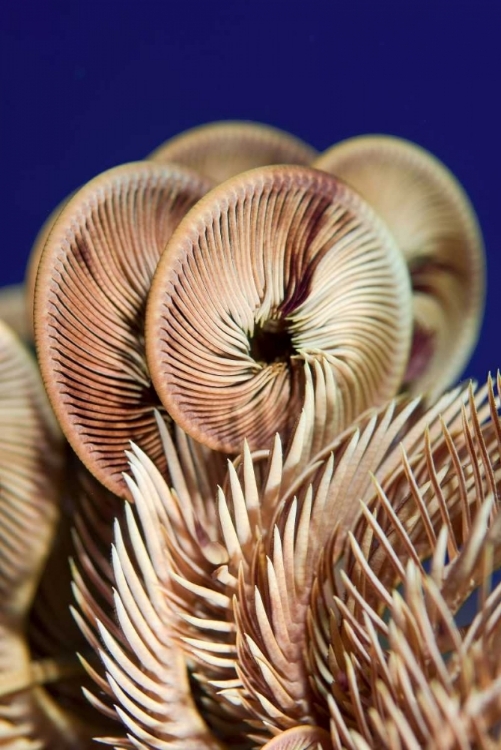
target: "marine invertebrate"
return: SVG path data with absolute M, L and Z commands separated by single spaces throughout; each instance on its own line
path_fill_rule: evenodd
M 460 184 L 443 164 L 419 146 L 399 138 L 378 135 L 351 138 L 335 145 L 319 156 L 313 165 L 336 175 L 344 180 L 359 192 L 385 221 L 404 255 L 409 268 L 413 290 L 414 338 L 406 379 L 407 387 L 414 393 L 427 391 L 435 397 L 459 376 L 470 356 L 478 335 L 484 305 L 484 260 L 481 233 L 472 207 Z
M 67 203 L 54 223 L 39 262 L 35 301 L 35 334 L 42 376 L 54 409 L 68 439 L 80 457 L 103 484 L 116 494 L 124 492 L 122 473 L 127 466 L 124 453 L 131 438 L 144 447 L 154 459 L 161 461 L 161 450 L 152 409 L 161 406 L 152 387 L 144 353 L 144 313 L 147 295 L 156 265 L 167 241 L 182 216 L 211 186 L 208 181 L 181 167 L 165 166 L 144 162 L 116 167 L 92 180 Z
M 41 256 L 47 240 L 57 218 L 69 200 L 77 192 L 75 191 L 65 198 L 53 209 L 40 228 L 33 243 L 28 260 L 25 273 L 24 290 L 24 308 L 22 312 L 22 317 L 27 320 L 27 325 L 30 339 L 34 340 L 34 306 L 36 279 Z
M 77 675 L 77 689 L 81 683 L 82 671 L 74 652 L 60 660 L 42 649 L 38 655 L 30 640 L 29 634 L 32 611 L 55 539 L 60 520 L 60 501 L 63 490 L 65 454 L 63 438 L 49 406 L 35 361 L 21 342 L 4 324 L 0 323 L 0 700 L 0 745 L 10 748 L 32 748 L 36 747 L 67 748 L 88 747 L 92 736 L 105 728 L 102 719 L 97 716 L 90 722 L 56 700 L 46 686 L 57 679 L 68 680 Z M 60 638 L 63 632 L 52 620 Z
M 213 747 L 217 737 L 230 746 L 252 746 L 300 725 L 329 729 L 328 691 L 340 672 L 327 662 L 328 649 L 320 634 L 329 635 L 329 585 L 332 567 L 344 546 L 347 532 L 366 518 L 355 497 L 370 503 L 374 492 L 373 473 L 383 484 L 399 489 L 392 502 L 409 495 L 404 483 L 420 480 L 426 444 L 445 461 L 452 433 L 461 453 L 468 450 L 467 436 L 461 440 L 463 414 L 487 423 L 484 432 L 500 430 L 492 392 L 484 389 L 473 399 L 466 390 L 449 393 L 430 411 L 419 417 L 419 400 L 397 402 L 362 418 L 360 423 L 312 458 L 307 449 L 318 406 L 311 388 L 308 403 L 282 460 L 280 440 L 269 455 L 246 453 L 228 468 L 228 476 L 217 503 L 218 524 L 193 508 L 176 466 L 176 455 L 164 429 L 165 445 L 177 480 L 171 490 L 148 458 L 136 448 L 130 458 L 134 481 L 128 479 L 135 506 L 127 506 L 125 520 L 116 526 L 113 565 L 118 622 L 98 627 L 106 648 L 100 649 L 97 635 L 89 639 L 101 650 L 107 675 L 97 683 L 107 694 L 108 712 L 114 702 L 131 738 L 153 747 L 158 743 L 176 743 L 177 721 L 186 709 L 192 717 L 193 704 L 183 692 L 183 707 L 178 705 L 179 695 L 171 686 L 187 685 L 182 673 L 189 664 L 200 717 L 192 725 L 199 728 L 202 714 L 215 734 L 190 736 L 189 718 L 182 722 L 184 742 Z M 406 479 L 406 463 L 396 437 L 401 436 L 414 471 Z M 442 477 L 445 486 L 457 492 L 452 507 L 462 492 L 452 479 Z M 395 570 L 389 563 L 377 572 L 383 580 Z M 409 505 L 402 512 L 402 523 L 414 517 Z M 95 611 L 91 600 L 82 593 L 86 611 Z M 181 662 L 172 659 L 172 650 L 184 654 Z M 88 615 L 86 629 L 96 626 Z M 428 502 L 431 514 L 435 497 Z M 487 447 L 494 450 L 493 436 Z
M 217 182 L 222 182 L 230 177 L 255 167 L 277 164 L 288 164 L 309 165 L 319 154 L 310 146 L 291 134 L 273 127 L 254 122 L 238 121 L 222 121 L 199 126 L 184 132 L 166 141 L 147 157 L 161 163 L 174 163 L 189 167 Z
M 332 373 L 334 398 L 333 429 L 341 432 L 361 411 L 394 395 L 400 386 L 410 346 L 410 292 L 405 267 L 393 240 L 375 214 L 355 193 L 331 176 L 303 167 L 263 167 L 240 175 L 214 189 L 189 212 L 171 239 L 155 273 L 147 307 L 146 349 L 153 383 L 167 411 L 190 435 L 216 449 L 237 452 L 246 438 L 252 448 L 265 447 L 277 431 L 286 437 L 301 408 L 304 386 L 304 362 L 318 357 Z
M 500 564 L 499 484 L 501 480 L 499 415 L 489 383 L 490 419 L 481 419 L 471 393 L 468 406 L 463 409 L 461 429 L 451 429 L 443 421 L 436 442 L 426 432 L 420 453 L 412 455 L 403 450 L 400 469 L 388 480 L 376 485 L 374 498 L 364 507 L 341 555 L 333 555 L 326 549 L 310 608 L 311 664 L 318 677 L 316 683 L 329 705 L 334 748 L 358 748 L 363 740 L 370 747 L 393 747 L 396 741 L 404 748 L 424 747 L 440 740 L 440 747 L 495 747 L 499 741 L 501 665 L 496 653 L 501 626 L 500 608 L 501 584 L 490 591 L 490 575 Z M 469 602 L 466 618 L 460 610 Z M 476 602 L 470 600 L 476 590 Z
M 0 326 L 0 494 L 0 678 L 0 745 L 11 748 L 90 748 L 101 742 L 119 748 L 318 750 L 433 746 L 439 730 L 448 748 L 497 744 L 501 715 L 499 659 L 500 586 L 490 594 L 486 574 L 499 565 L 498 495 L 501 435 L 498 398 L 490 381 L 482 390 L 457 388 L 430 405 L 446 380 L 438 380 L 425 398 L 386 399 L 423 385 L 444 352 L 440 343 L 453 309 L 478 312 L 482 270 L 470 217 L 452 227 L 449 187 L 436 183 L 431 191 L 440 208 L 421 232 L 409 218 L 421 216 L 424 199 L 419 179 L 405 190 L 405 232 L 396 239 L 362 197 L 335 176 L 303 166 L 263 166 L 217 185 L 185 168 L 151 161 L 118 167 L 91 181 L 60 210 L 46 239 L 36 282 L 36 334 L 43 376 L 61 426 L 97 480 L 68 452 L 46 402 L 36 368 L 13 334 Z M 261 143 L 262 127 L 244 126 L 257 148 L 243 159 L 272 161 L 299 148 L 298 160 L 311 158 L 311 150 L 283 136 L 274 157 Z M 226 131 L 228 153 L 239 149 L 235 125 L 208 127 L 202 162 L 231 170 L 214 146 Z M 368 159 L 364 177 L 392 202 L 396 183 Z M 481 592 L 474 621 L 459 621 L 461 606 L 475 588 Z M 465 303 L 464 267 L 477 270 L 473 308 Z M 442 260 L 454 238 L 459 266 Z M 409 358 L 412 316 L 411 279 L 414 297 L 414 349 Z M 196 143 L 197 134 L 178 139 L 179 148 Z

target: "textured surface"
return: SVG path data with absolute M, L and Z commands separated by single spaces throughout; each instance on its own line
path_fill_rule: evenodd
M 308 165 L 319 155 L 312 147 L 290 134 L 268 125 L 250 122 L 226 121 L 199 126 L 174 137 L 155 150 L 148 158 L 163 163 L 177 163 L 191 168 L 211 178 L 216 182 L 221 182 L 239 173 L 255 167 L 277 164 L 291 164 Z
M 422 414 L 419 399 L 402 399 L 368 414 L 315 457 L 308 452 L 322 411 L 312 388 L 291 442 L 283 448 L 278 436 L 271 451 L 249 452 L 228 463 L 227 478 L 218 480 L 205 459 L 197 479 L 193 476 L 186 444 L 180 455 L 161 422 L 172 485 L 168 484 L 145 454 L 134 446 L 129 456 L 133 478 L 128 481 L 135 504 L 126 504 L 125 517 L 115 524 L 111 571 L 103 579 L 102 591 L 113 600 L 118 619 L 96 627 L 93 616 L 102 616 L 80 582 L 78 605 L 106 669 L 91 700 L 99 710 L 118 713 L 134 740 L 151 749 L 171 741 L 173 747 L 214 747 L 214 737 L 204 727 L 201 716 L 228 748 L 254 748 L 268 741 L 273 749 L 293 740 L 318 740 L 324 748 L 370 749 L 351 731 L 375 692 L 363 677 L 370 667 L 364 647 L 372 631 L 362 615 L 374 607 L 373 619 L 384 638 L 387 634 L 382 614 L 392 597 L 395 582 L 405 569 L 404 556 L 415 562 L 411 543 L 423 544 L 419 551 L 429 554 L 429 539 L 437 532 L 437 571 L 440 575 L 445 535 L 438 532 L 442 520 L 458 530 L 465 554 L 451 553 L 450 582 L 461 580 L 461 597 L 472 570 L 477 585 L 488 557 L 477 554 L 492 504 L 484 492 L 492 485 L 488 465 L 499 476 L 499 424 L 491 387 L 476 393 L 458 389 L 443 396 L 433 408 Z M 465 467 L 466 487 L 473 517 L 468 520 L 454 449 Z M 358 590 L 335 564 L 343 551 L 350 571 L 357 575 Z M 499 602 L 498 593 L 484 610 L 484 624 Z M 344 665 L 343 643 L 348 657 L 355 649 L 354 668 Z M 341 609 L 338 620 L 330 622 L 333 607 Z M 497 681 L 484 694 L 495 699 Z M 362 561 L 369 554 L 375 576 Z M 185 679 L 186 664 L 191 672 L 190 690 Z M 388 501 L 383 503 L 381 487 L 387 488 Z M 427 659 L 425 647 L 416 656 Z M 359 501 L 371 504 L 368 512 Z M 480 522 L 472 520 L 477 509 Z
M 375 493 L 351 533 L 342 558 L 334 555 L 327 544 L 312 601 L 310 623 L 312 665 L 319 690 L 329 702 L 335 748 L 358 749 L 357 738 L 362 735 L 368 747 L 394 748 L 396 737 L 403 747 L 499 747 L 500 672 L 498 644 L 501 630 L 501 584 L 491 586 L 490 573 L 500 567 L 501 524 L 499 514 L 500 455 L 501 435 L 498 410 L 491 384 L 474 396 L 472 389 L 463 411 L 461 424 L 452 425 L 447 417 L 423 436 L 418 452 L 403 451 L 399 469 L 375 487 Z
M 49 406 L 34 359 L 10 329 L 0 322 L 0 746 L 25 750 L 49 747 L 59 750 L 72 747 L 83 748 L 78 722 L 72 722 L 63 710 L 56 706 L 41 685 L 54 674 L 53 664 L 42 661 L 34 663 L 26 635 L 29 615 L 45 565 L 54 541 L 59 517 L 63 478 L 64 442 Z
M 461 373 L 471 354 L 478 337 L 484 306 L 485 284 L 484 257 L 482 239 L 473 209 L 460 184 L 444 165 L 423 149 L 407 141 L 387 136 L 363 136 L 350 139 L 332 147 L 315 161 L 314 165 L 344 179 L 365 198 L 387 224 L 403 253 L 409 268 L 413 290 L 414 330 L 413 345 L 406 375 L 407 386 L 414 394 L 427 390 L 436 395 L 452 384 Z
M 125 492 L 121 473 L 128 466 L 124 454 L 132 438 L 156 460 L 162 456 L 153 410 L 160 405 L 152 387 L 144 354 L 144 310 L 152 276 L 167 241 L 183 215 L 209 188 L 208 181 L 187 170 L 148 163 L 136 163 L 118 167 L 92 180 L 70 200 L 56 221 L 41 258 L 36 289 L 36 339 L 42 373 L 54 409 L 69 441 L 83 462 L 116 495 Z
M 13 332 L 0 321 L 0 590 L 0 612 L 2 621 L 19 621 L 26 613 L 51 544 L 58 516 L 59 495 L 61 490 L 63 459 L 63 439 L 52 414 L 34 360 Z
M 189 434 L 214 448 L 238 452 L 245 437 L 252 448 L 267 446 L 277 430 L 286 437 L 300 412 L 304 393 L 304 361 L 319 359 L 331 371 L 335 394 L 334 426 L 339 432 L 366 408 L 394 395 L 401 382 L 410 344 L 411 306 L 410 290 L 405 264 L 391 236 L 371 210 L 356 194 L 328 174 L 302 167 L 264 167 L 237 176 L 212 191 L 187 216 L 173 236 L 155 274 L 148 303 L 146 340 L 148 363 L 157 392 L 169 413 Z

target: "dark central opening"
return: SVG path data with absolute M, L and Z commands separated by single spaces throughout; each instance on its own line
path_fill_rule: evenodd
M 285 324 L 279 320 L 268 320 L 262 326 L 256 325 L 254 335 L 250 341 L 250 351 L 251 355 L 255 361 L 267 364 L 272 364 L 278 362 L 287 362 L 294 352 L 294 348 L 292 342 L 292 338 Z

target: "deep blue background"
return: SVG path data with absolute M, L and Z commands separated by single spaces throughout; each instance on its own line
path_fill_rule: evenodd
M 471 2 L 341 2 L 237 0 L 165 2 L 2 1 L 0 11 L 0 283 L 20 282 L 35 232 L 53 207 L 72 190 L 107 167 L 143 157 L 163 140 L 190 126 L 215 119 L 240 118 L 260 120 L 287 129 L 322 149 L 342 138 L 365 132 L 387 132 L 415 140 L 441 158 L 462 181 L 478 212 L 488 250 L 489 292 L 482 340 L 466 373 L 484 380 L 487 370 L 501 366 L 499 339 L 501 263 L 500 255 L 501 189 L 501 22 L 498 0 Z

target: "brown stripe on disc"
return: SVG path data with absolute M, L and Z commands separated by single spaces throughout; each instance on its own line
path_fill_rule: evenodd
M 383 402 L 398 390 L 408 357 L 411 334 L 411 295 L 406 265 L 391 235 L 369 206 L 352 189 L 326 173 L 304 167 L 269 167 L 253 170 L 233 178 L 210 192 L 183 220 L 170 241 L 155 274 L 147 307 L 146 344 L 148 361 L 154 385 L 167 410 L 186 432 L 213 448 L 231 452 L 239 450 L 245 438 L 253 449 L 267 447 L 276 431 L 286 439 L 302 408 L 304 397 L 304 361 L 324 360 L 332 372 L 336 405 L 334 416 L 339 432 L 368 407 Z
M 132 439 L 163 469 L 164 458 L 154 414 L 159 402 L 152 386 L 144 354 L 144 314 L 146 298 L 158 260 L 172 232 L 186 212 L 209 189 L 209 182 L 189 170 L 145 162 L 119 166 L 93 179 L 70 200 L 57 219 L 46 243 L 40 262 L 35 295 L 35 333 L 42 375 L 56 414 L 69 441 L 77 454 L 95 476 L 115 494 L 123 495 L 127 492 L 121 474 L 129 467 L 124 453 Z
M 485 268 L 482 238 L 473 209 L 462 187 L 445 166 L 423 149 L 407 141 L 388 136 L 373 135 L 353 138 L 331 147 L 314 162 L 314 166 L 342 178 L 365 198 L 388 225 L 407 261 L 413 289 L 414 321 L 413 345 L 405 379 L 406 386 L 412 392 L 430 391 L 434 397 L 457 379 L 466 364 L 476 342 L 483 313 L 485 290 Z
M 151 153 L 148 158 L 162 163 L 173 162 L 192 168 L 219 183 L 239 173 L 256 167 L 275 164 L 289 164 L 308 165 L 318 156 L 318 152 L 300 139 L 286 132 L 268 125 L 243 121 L 222 121 L 199 126 L 184 132 L 168 140 Z

